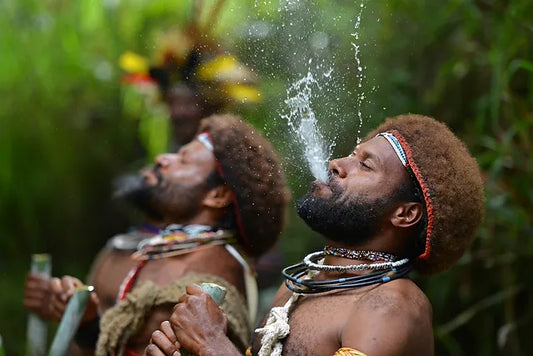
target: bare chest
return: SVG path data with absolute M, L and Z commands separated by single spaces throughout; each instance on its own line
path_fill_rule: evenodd
M 238 288 L 240 287 L 242 278 L 242 270 L 237 261 L 221 248 L 217 249 L 217 247 L 192 252 L 178 256 L 148 261 L 141 270 L 136 280 L 136 284 L 148 280 L 161 287 L 165 286 L 177 280 L 190 273 L 200 273 L 216 275 L 225 279 L 234 285 Z
M 161 287 L 168 285 L 174 280 L 180 279 L 184 275 L 191 269 L 193 268 L 186 258 L 165 258 L 163 259 L 147 261 L 140 271 L 134 283 L 139 284 L 145 281 L 150 281 Z
M 122 282 L 132 268 L 137 263 L 130 258 L 131 252 L 113 251 L 108 254 L 103 260 L 92 282 L 99 297 L 101 304 L 101 313 L 114 305 Z
M 348 316 L 354 305 L 357 301 L 358 297 L 353 295 L 348 295 L 334 294 L 336 295 L 316 296 L 305 296 L 300 298 L 291 309 L 289 316 L 290 333 L 288 337 L 283 340 L 283 355 L 299 356 L 302 355 L 332 355 L 339 349 L 341 344 L 340 335 L 342 329 L 346 323 Z M 256 334 L 254 337 L 254 345 L 253 350 L 255 355 L 259 350 L 261 337 Z

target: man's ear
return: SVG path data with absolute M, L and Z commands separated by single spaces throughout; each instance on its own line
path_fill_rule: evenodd
M 407 203 L 403 203 L 395 208 L 392 214 L 391 218 L 391 222 L 394 226 L 403 228 L 407 228 L 416 225 L 421 219 L 423 215 L 423 207 L 421 203 L 415 202 L 409 202 Z
M 202 202 L 204 206 L 215 208 L 223 208 L 229 206 L 232 202 L 232 192 L 230 188 L 225 183 L 211 189 L 204 197 Z

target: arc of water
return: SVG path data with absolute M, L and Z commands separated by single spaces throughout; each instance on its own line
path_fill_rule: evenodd
M 302 78 L 291 85 L 287 92 L 287 99 L 284 101 L 289 110 L 287 114 L 280 115 L 282 118 L 286 119 L 290 128 L 296 135 L 303 148 L 303 153 L 311 171 L 315 178 L 323 182 L 327 181 L 327 165 L 331 152 L 331 145 L 327 146 L 324 142 L 324 137 L 319 131 L 316 115 L 312 108 L 312 102 L 313 88 L 322 89 L 319 83 L 314 77 L 312 73 L 308 71 L 307 75 Z

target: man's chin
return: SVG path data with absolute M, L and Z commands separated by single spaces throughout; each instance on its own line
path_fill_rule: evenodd
M 297 204 L 297 212 L 300 217 L 306 224 L 310 229 L 322 235 L 326 235 L 327 231 L 326 232 L 321 223 L 321 217 L 316 215 L 316 211 L 314 211 L 309 207 L 315 203 L 317 198 L 311 195 L 307 195 L 300 199 Z
M 297 212 L 300 217 L 311 227 L 312 223 L 316 218 L 315 216 L 317 212 L 315 209 L 316 205 L 320 203 L 321 197 L 316 196 L 314 191 L 309 191 L 306 195 L 302 196 L 296 203 Z
M 319 195 L 317 191 L 311 191 L 297 201 L 297 210 L 298 214 L 312 230 L 335 241 L 350 244 L 363 243 L 367 241 L 375 235 L 383 220 L 385 212 L 390 209 L 390 202 L 386 201 L 372 201 L 358 200 L 348 201 L 341 195 L 335 192 L 331 192 L 331 197 L 327 198 Z M 331 188 L 336 189 L 334 181 Z M 330 188 L 330 186 L 324 184 L 324 187 Z

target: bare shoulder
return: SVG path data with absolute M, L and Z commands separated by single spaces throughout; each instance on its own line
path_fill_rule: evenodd
M 412 281 L 408 279 L 399 279 L 391 282 L 378 285 L 374 288 L 369 289 L 368 292 L 363 294 L 359 300 L 360 302 L 359 307 L 364 308 L 369 308 L 372 312 L 395 313 L 405 313 L 412 316 L 427 315 L 431 316 L 432 310 L 429 300 L 419 287 Z
M 376 286 L 358 297 L 358 302 L 354 303 L 346 324 L 342 331 L 341 341 L 343 346 L 354 348 L 366 353 L 378 356 L 393 355 L 433 355 L 432 307 L 428 299 L 415 283 L 407 279 L 400 279 Z

